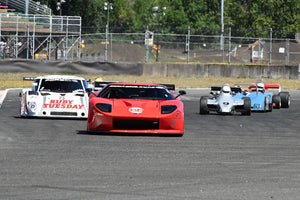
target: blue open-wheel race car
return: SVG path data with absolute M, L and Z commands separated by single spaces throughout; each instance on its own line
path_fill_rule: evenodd
M 249 84 L 248 89 L 236 94 L 235 97 L 241 99 L 245 97 L 249 97 L 251 100 L 251 111 L 261 111 L 265 112 L 267 111 L 271 112 L 273 108 L 277 109 L 284 108 L 288 108 L 290 107 L 291 97 L 289 93 L 290 92 L 282 92 L 281 89 L 281 85 L 279 84 L 265 84 L 264 80 L 260 79 L 258 80 L 257 80 L 255 84 Z M 270 91 L 273 89 L 279 90 L 279 93 L 274 93 L 274 94 Z

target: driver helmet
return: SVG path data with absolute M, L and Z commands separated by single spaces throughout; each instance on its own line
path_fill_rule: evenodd
M 100 76 L 99 78 L 95 79 L 95 82 L 103 82 L 103 80 Z
M 230 93 L 231 92 L 231 88 L 229 84 L 224 84 L 222 87 L 222 92 L 226 93 Z
M 258 91 L 264 91 L 264 83 L 260 82 L 259 84 L 258 82 L 256 86 Z

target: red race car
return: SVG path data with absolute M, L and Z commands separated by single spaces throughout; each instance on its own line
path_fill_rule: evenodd
M 182 136 L 184 132 L 184 107 L 179 97 L 181 95 L 187 94 L 184 90 L 180 90 L 178 95 L 171 93 L 166 86 L 157 84 L 131 83 L 112 83 L 107 85 L 99 92 L 90 94 L 87 131 L 90 132 L 137 133 L 146 133 L 169 134 Z

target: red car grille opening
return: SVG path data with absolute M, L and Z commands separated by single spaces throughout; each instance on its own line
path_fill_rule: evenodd
M 113 128 L 116 129 L 120 129 L 137 130 L 154 129 L 159 129 L 159 120 L 137 120 L 119 119 L 113 119 Z

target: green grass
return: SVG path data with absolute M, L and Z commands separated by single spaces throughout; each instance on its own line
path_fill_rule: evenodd
M 232 85 L 237 84 L 235 83 L 244 84 L 255 83 L 257 79 L 239 78 L 217 77 L 168 77 L 146 76 L 118 75 L 106 75 L 104 76 L 92 74 L 72 74 L 78 76 L 94 80 L 99 77 L 103 77 L 103 80 L 125 82 L 135 82 L 150 83 L 171 84 L 175 84 L 177 88 L 184 88 L 182 89 L 191 88 L 209 88 L 213 85 L 220 86 L 225 83 Z M 31 87 L 32 81 L 23 81 L 23 77 L 34 77 L 47 74 L 33 73 L 0 73 L 0 89 L 17 88 Z M 266 83 L 281 84 L 283 90 L 300 90 L 300 79 L 264 79 Z

